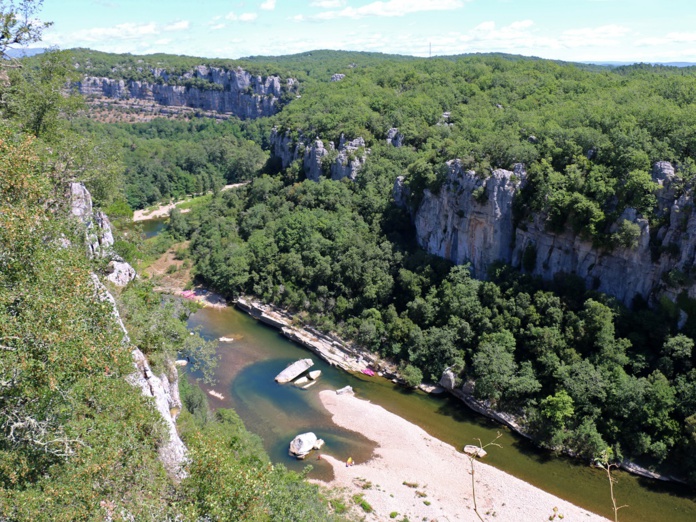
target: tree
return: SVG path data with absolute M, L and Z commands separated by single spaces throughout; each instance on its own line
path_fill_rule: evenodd
M 606 472 L 610 488 L 610 494 L 614 516 L 614 521 L 618 522 L 618 511 L 623 508 L 628 507 L 628 505 L 617 506 L 617 503 L 614 492 L 614 486 L 615 480 L 611 473 L 613 469 L 617 468 L 618 466 L 614 461 L 614 454 L 611 448 L 605 448 L 600 454 L 595 457 L 595 464 Z
M 36 42 L 40 40 L 44 29 L 51 26 L 53 22 L 44 22 L 34 18 L 35 13 L 41 8 L 43 0 L 2 0 L 0 3 L 0 58 L 5 59 L 7 54 L 7 50 L 17 45 L 21 46 Z
M 507 331 L 485 335 L 473 358 L 473 368 L 476 379 L 475 393 L 478 398 L 489 399 L 496 401 L 500 400 L 514 377 L 517 367 L 513 355 L 515 340 L 511 333 Z
M 408 387 L 416 387 L 422 383 L 423 377 L 422 373 L 420 369 L 410 364 L 407 364 L 400 369 L 401 375 Z

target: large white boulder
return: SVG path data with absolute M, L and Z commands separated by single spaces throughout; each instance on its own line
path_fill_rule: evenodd
M 312 366 L 313 366 L 314 362 L 308 358 L 299 360 L 289 366 L 275 377 L 275 379 L 278 383 L 283 384 L 289 382 L 293 380 Z

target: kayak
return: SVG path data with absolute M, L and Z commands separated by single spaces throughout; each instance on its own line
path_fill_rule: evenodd
M 375 374 L 376 373 L 372 370 L 368 368 L 366 368 L 362 370 L 362 373 L 367 375 L 370 376 L 374 376 Z

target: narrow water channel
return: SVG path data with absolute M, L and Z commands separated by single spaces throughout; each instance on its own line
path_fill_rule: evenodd
M 164 230 L 168 222 L 168 218 L 163 218 L 159 219 L 155 219 L 145 220 L 137 223 L 142 229 L 142 233 L 145 239 L 151 238 L 157 235 Z
M 333 368 L 308 351 L 288 341 L 277 332 L 232 307 L 221 310 L 206 308 L 193 315 L 188 322 L 191 328 L 199 327 L 205 338 L 233 337 L 234 342 L 219 342 L 220 365 L 217 370 L 215 390 L 224 395 L 224 401 L 209 396 L 212 407 L 232 407 L 237 411 L 249 430 L 261 436 L 272 460 L 298 470 L 310 463 L 314 469 L 309 476 L 325 480 L 331 479 L 331 469 L 325 462 L 316 460 L 298 461 L 287 454 L 288 443 L 296 434 L 311 430 L 327 441 L 323 451 L 342 460 L 350 456 L 359 462 L 369 459 L 375 445 L 359 434 L 336 427 L 317 399 L 319 390 L 352 385 L 358 397 L 369 400 L 422 427 L 432 435 L 459 448 L 480 438 L 484 443 L 493 439 L 498 431 L 504 434 L 498 442 L 503 446 L 489 452 L 486 462 L 549 492 L 585 508 L 613 519 L 606 475 L 602 472 L 566 458 L 559 458 L 538 450 L 532 444 L 470 410 L 459 401 L 450 397 L 433 397 L 420 392 L 409 392 L 384 379 L 350 374 Z M 686 488 L 643 479 L 618 471 L 615 491 L 619 504 L 629 504 L 620 513 L 621 522 L 696 522 L 696 496 Z M 316 385 L 306 390 L 276 384 L 273 379 L 289 362 L 310 356 L 323 374 Z M 207 391 L 212 388 L 203 384 L 202 388 Z

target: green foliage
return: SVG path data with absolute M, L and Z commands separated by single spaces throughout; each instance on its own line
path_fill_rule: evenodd
M 158 119 L 147 123 L 106 125 L 84 120 L 74 122 L 72 126 L 75 131 L 91 140 L 108 142 L 124 157 L 125 171 L 124 179 L 126 199 L 131 208 L 140 209 L 158 202 L 219 190 L 223 185 L 251 179 L 264 164 L 268 155 L 255 143 L 245 137 L 250 133 L 243 129 L 252 126 L 233 121 L 217 122 L 213 120 L 175 121 Z M 182 204 L 181 208 L 188 208 L 197 204 L 204 204 L 206 200 L 196 199 L 190 202 Z
M 116 513 L 125 510 L 140 518 L 146 513 L 166 513 L 164 499 L 168 481 L 156 453 L 157 446 L 166 434 L 147 403 L 123 378 L 132 372 L 131 347 L 123 343 L 123 335 L 113 318 L 110 303 L 98 300 L 90 274 L 91 268 L 84 255 L 82 232 L 60 217 L 66 210 L 44 204 L 52 200 L 54 188 L 45 173 L 30 141 L 3 129 L 0 158 L 0 357 L 0 382 L 3 390 L 0 399 L 0 513 L 14 520 L 72 520 L 105 517 L 100 501 L 106 500 Z M 72 246 L 63 244 L 67 237 Z
M 623 220 L 620 224 L 617 231 L 613 236 L 614 241 L 619 245 L 625 248 L 632 249 L 637 247 L 640 236 L 640 228 L 638 224 L 631 222 L 627 220 Z
M 573 401 L 572 399 L 565 390 L 562 390 L 555 394 L 556 395 L 546 397 L 540 404 L 541 412 L 543 416 L 556 426 L 561 427 L 565 426 L 565 420 L 572 417 L 575 413 Z
M 5 0 L 0 7 L 0 55 L 3 59 L 7 59 L 7 50 L 16 46 L 23 46 L 40 41 L 43 31 L 53 24 L 50 22 L 44 22 L 39 20 L 34 17 L 35 13 L 39 10 L 42 4 L 42 0 Z
M 400 369 L 400 374 L 407 386 L 412 387 L 416 387 L 421 384 L 423 379 L 423 375 L 420 369 L 409 364 Z

